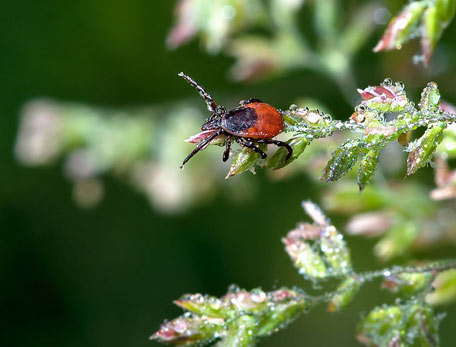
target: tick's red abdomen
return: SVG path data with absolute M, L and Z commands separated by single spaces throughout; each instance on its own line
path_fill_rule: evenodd
M 245 105 L 248 107 L 254 108 L 256 112 L 258 118 L 256 123 L 251 127 L 247 129 L 247 136 L 253 138 L 271 138 L 279 134 L 284 128 L 283 119 L 280 113 L 273 106 L 263 103 L 253 103 Z
M 223 126 L 226 131 L 231 134 L 243 137 L 257 139 L 264 139 L 271 138 L 279 134 L 284 129 L 283 119 L 280 113 L 273 106 L 259 102 L 255 102 L 241 106 L 230 111 L 226 117 Z

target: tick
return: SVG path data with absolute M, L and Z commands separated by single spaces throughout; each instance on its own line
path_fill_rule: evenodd
M 228 110 L 223 106 L 217 105 L 210 94 L 201 86 L 190 77 L 181 72 L 178 75 L 182 77 L 199 92 L 205 101 L 208 109 L 212 114 L 202 126 L 201 141 L 197 145 L 195 149 L 185 158 L 180 168 L 183 169 L 184 165 L 196 154 L 207 147 L 212 140 L 218 136 L 224 135 L 226 137 L 225 148 L 222 159 L 224 162 L 228 160 L 230 154 L 231 144 L 233 140 L 243 147 L 248 147 L 260 155 L 263 160 L 268 155 L 258 147 L 258 144 L 272 144 L 285 147 L 288 152 L 286 159 L 287 160 L 291 157 L 293 150 L 291 146 L 285 142 L 272 139 L 284 129 L 283 117 L 279 111 L 271 105 L 264 103 L 260 99 L 251 98 L 245 101 L 241 101 L 238 107 Z

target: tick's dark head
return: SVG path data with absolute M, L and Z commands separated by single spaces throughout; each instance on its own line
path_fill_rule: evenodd
M 222 117 L 214 113 L 205 123 L 204 122 L 201 128 L 203 130 L 211 130 L 220 128 L 221 126 Z
M 217 129 L 221 127 L 222 120 L 224 116 L 225 116 L 227 112 L 225 107 L 223 106 L 217 106 L 215 110 L 215 111 L 202 126 L 201 130 L 208 130 Z

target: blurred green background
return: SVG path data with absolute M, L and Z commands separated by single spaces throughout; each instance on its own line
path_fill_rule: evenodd
M 236 83 L 229 80 L 226 72 L 233 62 L 231 57 L 206 55 L 196 40 L 170 53 L 165 47 L 166 36 L 172 26 L 174 1 L 109 1 L 99 0 L 71 2 L 53 0 L 35 1 L 25 0 L 20 2 L 4 1 L 0 17 L 0 176 L 0 304 L 3 322 L 0 342 L 3 346 L 156 346 L 148 339 L 166 317 L 170 319 L 181 313 L 171 302 L 185 293 L 198 292 L 221 296 L 232 282 L 248 289 L 259 286 L 267 291 L 280 286 L 302 285 L 303 281 L 293 268 L 280 242 L 280 238 L 299 221 L 305 219 L 299 202 L 310 198 L 320 204 L 319 189 L 308 176 L 300 174 L 286 180 L 271 181 L 263 171 L 254 176 L 255 188 L 251 199 L 231 199 L 224 192 L 223 184 L 211 200 L 194 206 L 184 213 L 165 215 L 151 208 L 144 196 L 134 191 L 126 182 L 107 176 L 104 201 L 91 210 L 77 208 L 71 197 L 71 184 L 62 174 L 61 164 L 29 169 L 16 163 L 13 151 L 21 107 L 32 98 L 43 97 L 102 106 L 112 109 L 154 104 L 171 105 L 175 100 L 186 98 L 199 102 L 196 92 L 176 76 L 182 70 L 201 82 L 216 98 L 231 108 L 242 98 L 258 97 L 284 109 L 303 96 L 318 99 L 327 106 L 335 118 L 346 118 L 353 110 L 337 87 L 328 77 L 309 70 L 297 70 L 259 83 Z M 456 25 L 451 25 L 440 42 L 434 58 L 434 70 L 424 70 L 410 64 L 414 47 L 406 47 L 403 51 L 375 55 L 370 51 L 384 28 L 380 25 L 353 62 L 359 87 L 377 83 L 387 77 L 404 81 L 415 98 L 430 78 L 437 82 L 446 100 L 456 102 L 455 76 Z M 262 346 L 355 346 L 355 327 L 361 312 L 369 310 L 376 304 L 391 300 L 391 296 L 366 285 L 346 313 L 330 315 L 321 308 L 301 318 L 287 329 L 262 342 Z M 365 270 L 384 266 L 371 255 L 374 241 L 349 237 L 355 268 Z M 456 308 L 452 305 L 441 325 L 442 346 L 455 346 Z M 441 258 L 454 256 L 454 247 L 435 252 L 417 253 L 418 258 Z M 401 6 L 391 1 L 387 6 L 393 11 Z M 342 227 L 343 218 L 335 218 L 336 225 Z M 197 132 L 198 128 L 188 129 L 188 136 Z M 431 180 L 423 173 L 417 179 Z M 202 118 L 207 115 L 201 102 Z

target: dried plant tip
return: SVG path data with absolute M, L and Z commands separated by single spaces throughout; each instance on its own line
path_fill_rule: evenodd
M 409 145 L 411 137 L 412 137 L 412 131 L 407 131 L 405 132 L 400 134 L 398 138 L 398 143 L 405 147 Z
M 317 225 L 322 226 L 328 226 L 330 223 L 329 219 L 325 216 L 322 210 L 315 204 L 311 201 L 307 200 L 302 202 L 302 206 L 305 212 Z
M 178 47 L 193 38 L 197 31 L 198 30 L 197 25 L 196 14 L 194 10 L 194 6 L 191 0 L 180 0 L 176 5 L 175 10 L 175 14 L 178 19 L 177 23 L 172 29 L 167 38 L 167 44 L 168 48 L 173 49 Z
M 312 224 L 308 223 L 299 223 L 296 229 L 292 230 L 289 234 L 291 233 L 295 233 L 296 234 L 296 238 L 301 238 L 305 240 L 314 240 L 319 238 L 324 229 L 319 225 Z
M 393 217 L 390 213 L 384 212 L 369 212 L 365 213 L 358 214 L 351 218 L 347 223 L 345 230 L 348 234 L 353 235 L 360 235 L 370 237 L 372 237 L 380 235 L 387 231 L 393 224 Z
M 218 130 L 206 130 L 196 134 L 185 140 L 185 142 L 192 143 L 198 143 L 206 139 L 216 132 Z M 219 141 L 219 138 L 222 136 L 219 136 L 215 138 L 209 143 L 213 143 Z

